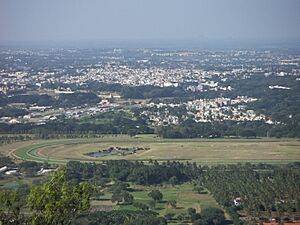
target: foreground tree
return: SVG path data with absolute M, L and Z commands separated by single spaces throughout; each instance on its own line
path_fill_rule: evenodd
M 10 190 L 0 190 L 0 224 L 7 225 L 24 225 L 29 224 L 27 220 L 27 218 L 25 218 L 21 212 L 21 208 L 23 207 L 22 202 L 20 196 L 17 192 L 18 191 Z
M 192 224 L 196 225 L 220 225 L 224 224 L 225 220 L 224 212 L 220 209 L 219 208 L 209 207 L 210 208 L 205 208 L 205 209 L 201 211 L 201 219 L 197 220 Z
M 87 182 L 83 182 L 75 185 L 70 183 L 66 181 L 65 170 L 60 170 L 52 176 L 51 180 L 42 186 L 37 186 L 32 189 L 29 195 L 28 200 L 28 205 L 33 213 L 31 219 L 32 225 L 63 225 L 70 224 L 72 220 L 77 215 L 82 212 L 86 211 L 90 206 L 90 197 L 92 192 L 92 188 Z

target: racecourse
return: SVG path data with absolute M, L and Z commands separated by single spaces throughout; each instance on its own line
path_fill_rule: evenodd
M 170 160 L 184 160 L 204 164 L 217 164 L 240 163 L 248 162 L 255 163 L 272 163 L 274 164 L 300 161 L 300 139 L 269 139 L 265 138 L 257 139 L 163 139 L 153 135 L 142 135 L 131 137 L 124 135 L 105 135 L 99 138 L 72 139 L 44 140 L 37 140 L 12 146 L 6 146 L 6 151 L 12 156 L 22 160 L 55 163 L 63 164 L 71 160 L 77 160 L 89 162 L 100 162 L 104 160 L 115 160 L 119 159 L 148 161 L 149 159 L 161 161 Z M 147 149 L 138 151 L 134 154 L 126 155 L 119 155 L 100 157 L 97 158 L 86 155 L 86 153 L 102 151 L 111 147 L 134 148 L 132 147 Z

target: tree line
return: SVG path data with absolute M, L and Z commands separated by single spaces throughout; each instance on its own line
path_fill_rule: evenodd
M 125 134 L 132 135 L 150 133 L 154 132 L 153 128 L 150 128 L 142 118 L 137 118 L 137 119 L 124 116 L 122 112 L 107 112 L 93 117 L 87 121 L 83 120 L 69 119 L 60 118 L 55 121 L 50 121 L 42 125 L 38 125 L 30 123 L 22 124 L 10 124 L 0 123 L 0 132 L 5 134 L 9 133 L 18 134 L 33 134 L 38 138 L 49 139 L 47 138 L 68 137 L 79 137 L 87 135 L 92 136 L 92 135 L 109 134 Z M 99 123 L 94 122 L 100 119 L 105 122 Z
M 185 121 L 178 125 L 172 125 L 159 127 L 156 131 L 158 135 L 164 138 L 210 138 L 235 137 L 253 138 L 260 137 L 277 137 L 275 138 L 287 137 L 291 138 L 300 137 L 300 124 L 297 116 L 293 119 L 285 124 L 273 125 L 267 124 L 263 121 L 258 121 L 238 122 L 232 121 L 210 122 L 205 123 L 201 122 L 198 123 L 194 121 L 190 120 Z
M 100 102 L 101 100 L 95 93 L 89 92 L 77 92 L 73 93 L 64 94 L 66 93 L 59 94 L 57 99 L 49 95 L 45 94 L 17 94 L 9 97 L 5 95 L 0 95 L 0 106 L 6 106 L 12 103 L 23 103 L 27 105 L 49 106 L 58 107 L 72 107 L 86 105 L 84 104 L 90 105 L 94 105 Z M 0 111 L 1 115 L 8 116 L 14 114 L 20 114 L 23 112 L 15 108 L 14 111 L 10 108 L 5 108 Z
M 174 184 L 186 182 L 196 178 L 201 175 L 202 168 L 198 166 L 194 163 L 181 163 L 177 161 L 170 161 L 159 163 L 156 161 L 150 161 L 150 164 L 146 164 L 142 162 L 137 161 L 133 162 L 124 160 L 109 160 L 102 164 L 88 163 L 83 163 L 76 161 L 71 161 L 66 164 L 66 175 L 68 179 L 78 182 L 85 180 L 98 180 L 108 178 L 116 179 L 120 181 L 127 182 L 133 182 L 137 184 L 144 185 L 150 185 L 161 184 L 164 182 L 176 183 Z

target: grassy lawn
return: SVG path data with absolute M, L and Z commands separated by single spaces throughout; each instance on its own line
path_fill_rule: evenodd
M 156 203 L 155 210 L 161 216 L 171 213 L 175 214 L 175 217 L 181 214 L 186 214 L 188 208 L 195 208 L 199 212 L 204 209 L 208 207 L 214 207 L 221 208 L 210 194 L 197 194 L 193 189 L 193 184 L 185 184 L 181 185 L 177 185 L 173 187 L 169 185 L 165 186 L 152 186 L 130 185 L 133 190 L 131 193 L 134 197 L 134 201 L 147 204 L 147 206 L 152 199 L 148 195 L 149 192 L 156 189 L 161 191 L 163 195 L 163 201 Z M 112 206 L 116 210 L 139 210 L 131 205 L 117 205 L 111 202 L 110 199 L 112 194 L 105 191 L 105 195 L 100 197 L 100 199 L 92 201 L 92 206 Z M 175 200 L 177 203 L 176 208 L 172 208 L 166 203 L 171 200 Z

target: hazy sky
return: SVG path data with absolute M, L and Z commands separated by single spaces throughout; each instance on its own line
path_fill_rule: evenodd
M 70 41 L 93 40 L 185 40 L 191 39 L 196 40 L 283 40 L 292 39 L 300 40 L 300 0 L 0 0 L 0 41 Z

